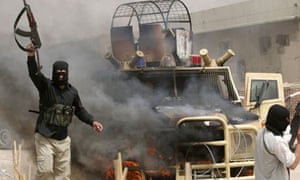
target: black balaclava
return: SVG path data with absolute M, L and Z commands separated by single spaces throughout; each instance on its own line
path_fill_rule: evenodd
M 282 136 L 283 134 L 283 130 L 284 132 L 289 124 L 288 120 L 290 115 L 290 113 L 288 109 L 280 105 L 276 105 L 278 104 L 271 106 L 271 108 L 270 108 L 267 116 L 266 127 L 269 130 L 275 135 L 278 135 Z
M 64 61 L 56 61 L 53 65 L 52 79 L 56 85 L 63 85 L 68 83 L 68 63 Z M 55 72 L 58 70 L 66 70 L 66 73 L 62 72 Z M 61 80 L 59 80 L 59 76 L 62 75 L 63 75 L 63 79 Z

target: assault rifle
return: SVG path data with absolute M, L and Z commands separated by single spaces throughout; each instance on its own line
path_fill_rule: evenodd
M 34 17 L 30 7 L 29 4 L 26 3 L 26 0 L 23 0 L 24 4 L 24 6 L 23 8 L 17 17 L 14 24 L 14 32 L 15 40 L 19 48 L 23 50 L 29 52 L 33 50 L 26 48 L 18 41 L 17 36 L 18 35 L 25 37 L 29 37 L 34 47 L 35 53 L 36 51 L 38 70 L 40 70 L 41 69 L 38 50 L 41 46 L 41 43 L 39 35 L 37 28 L 37 24 Z M 17 27 L 18 24 L 21 17 L 23 16 L 24 12 L 26 12 L 29 24 L 30 30 L 31 31 L 25 31 L 18 28 Z
M 292 136 L 291 137 L 290 141 L 289 142 L 289 146 L 292 151 L 294 151 L 294 143 L 296 139 L 297 135 L 298 129 L 300 126 L 300 102 L 296 105 L 295 112 L 295 113 L 290 126 L 291 126 L 290 132 Z

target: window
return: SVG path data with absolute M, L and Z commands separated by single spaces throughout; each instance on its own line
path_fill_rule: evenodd
M 250 102 L 260 102 L 264 100 L 277 99 L 279 98 L 277 85 L 277 81 L 275 80 L 252 80 L 251 87 L 250 98 Z

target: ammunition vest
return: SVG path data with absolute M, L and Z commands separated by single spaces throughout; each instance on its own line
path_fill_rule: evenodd
M 68 106 L 60 104 L 54 104 L 52 107 L 48 108 L 44 111 L 44 119 L 47 124 L 53 125 L 61 127 L 66 127 L 72 122 L 72 118 L 74 113 L 74 109 L 72 106 Z

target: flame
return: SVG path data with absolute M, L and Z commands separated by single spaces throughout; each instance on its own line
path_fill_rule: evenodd
M 142 173 L 139 169 L 138 171 L 139 167 L 139 166 L 138 162 L 132 161 L 130 161 L 128 160 L 123 162 L 123 167 L 128 167 L 128 174 L 127 172 L 126 180 L 142 180 Z M 112 166 L 111 168 L 109 168 L 106 172 L 106 176 L 105 174 L 106 180 L 114 180 L 114 171 Z M 135 170 L 130 170 L 131 167 L 135 167 L 133 169 Z
M 148 158 L 145 158 L 143 163 L 145 164 L 146 169 L 144 169 L 140 167 L 138 162 L 131 160 L 126 160 L 122 162 L 123 167 L 128 167 L 128 172 L 126 178 L 126 180 L 143 180 L 143 176 L 148 175 L 146 176 L 153 177 L 170 177 L 173 175 L 172 171 L 168 169 L 165 165 L 158 163 L 160 160 L 164 159 L 163 155 L 157 151 L 157 149 L 153 146 L 149 146 L 147 150 L 147 154 Z M 105 176 L 107 180 L 114 180 L 114 170 L 112 165 L 106 172 Z
M 170 177 L 172 176 L 172 172 L 163 164 L 158 163 L 157 159 L 158 160 L 164 160 L 165 157 L 161 153 L 160 154 L 154 146 L 149 146 L 148 149 L 148 154 L 149 158 L 147 158 L 146 162 L 143 162 L 149 166 L 148 168 L 152 168 L 151 169 L 150 171 L 149 169 L 145 170 L 145 172 L 148 176 L 157 177 Z M 169 156 L 168 159 L 170 158 Z

